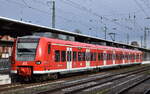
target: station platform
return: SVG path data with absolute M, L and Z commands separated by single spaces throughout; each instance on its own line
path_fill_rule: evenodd
M 143 61 L 142 64 L 150 64 L 150 61 Z
M 11 77 L 10 79 L 9 75 L 4 75 L 0 74 L 0 85 L 9 84 L 11 83 Z

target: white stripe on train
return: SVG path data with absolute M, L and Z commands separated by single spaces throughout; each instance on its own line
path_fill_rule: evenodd
M 50 73 L 63 72 L 65 73 L 66 71 L 66 73 L 71 72 L 77 71 L 75 72 L 80 71 L 90 70 L 96 68 L 103 68 L 101 69 L 113 67 L 120 65 L 124 66 L 122 65 L 126 66 L 124 65 L 137 64 L 142 64 L 140 63 L 128 63 L 124 64 L 119 64 L 109 65 L 97 66 L 86 68 L 88 67 L 83 68 L 79 68 L 65 69 L 61 69 L 53 70 L 39 71 L 33 71 L 33 74 L 43 74 Z M 11 74 L 12 73 L 16 74 L 18 72 L 15 70 L 11 70 Z

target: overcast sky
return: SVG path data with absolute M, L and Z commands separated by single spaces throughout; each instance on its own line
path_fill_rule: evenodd
M 140 38 L 144 36 L 144 27 L 150 27 L 150 19 L 146 19 L 150 16 L 150 1 L 148 0 L 55 0 L 56 4 L 56 28 L 67 30 L 73 32 L 77 29 L 81 31 L 83 34 L 100 37 L 100 38 L 104 38 L 104 28 L 106 25 L 107 29 L 107 40 L 111 40 L 109 33 L 116 33 L 116 41 L 118 42 L 122 42 L 126 43 L 127 41 L 127 34 L 129 34 L 130 43 L 132 41 L 137 41 L 141 44 Z M 32 23 L 46 26 L 51 27 L 52 5 L 51 0 L 0 0 L 0 16 L 2 16 L 19 20 L 21 20 Z M 150 34 L 146 36 L 148 37 L 147 42 L 149 49 L 150 47 Z

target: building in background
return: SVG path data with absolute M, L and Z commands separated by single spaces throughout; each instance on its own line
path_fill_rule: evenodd
M 0 58 L 9 58 L 11 56 L 12 48 L 13 47 L 4 46 L 0 45 Z M 3 35 L 5 36 L 0 36 L 0 40 L 9 41 L 14 41 L 14 38 L 11 37 L 7 35 Z

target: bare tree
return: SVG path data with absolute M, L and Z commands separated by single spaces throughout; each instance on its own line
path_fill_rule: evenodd
M 75 29 L 74 32 L 77 33 L 82 34 L 82 33 L 79 29 Z

